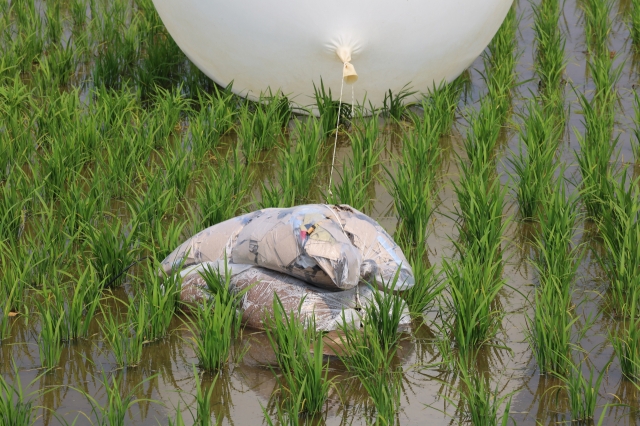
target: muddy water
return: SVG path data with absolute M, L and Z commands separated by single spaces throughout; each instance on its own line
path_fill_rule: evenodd
M 146 346 L 141 364 L 135 368 L 120 370 L 100 336 L 97 317 L 93 325 L 93 338 L 65 346 L 59 368 L 42 376 L 36 339 L 40 329 L 35 316 L 14 319 L 13 338 L 0 344 L 0 371 L 14 382 L 10 360 L 14 359 L 22 383 L 39 405 L 36 424 L 48 425 L 78 419 L 77 424 L 87 424 L 97 417 L 83 393 L 91 395 L 97 405 L 105 405 L 107 397 L 102 381 L 102 372 L 122 378 L 121 394 L 130 393 L 140 400 L 128 412 L 127 423 L 145 425 L 166 424 L 180 406 L 188 425 L 192 420 L 196 382 L 192 367 L 197 360 L 180 316 L 173 320 L 171 337 Z M 566 396 L 555 392 L 559 383 L 538 373 L 532 354 L 524 340 L 525 315 L 531 311 L 525 297 L 530 294 L 534 277 L 526 261 L 531 252 L 527 237 L 532 230 L 514 220 L 508 228 L 505 252 L 509 259 L 505 274 L 508 285 L 500 294 L 500 301 L 506 314 L 499 340 L 509 350 L 492 348 L 481 352 L 476 363 L 480 369 L 489 373 L 503 395 L 512 395 L 511 416 L 517 424 L 534 425 L 570 421 Z M 246 351 L 245 356 L 232 363 L 215 381 L 211 404 L 212 415 L 223 424 L 234 425 L 263 424 L 263 407 L 273 414 L 277 382 L 271 369 L 273 355 L 263 334 L 246 330 L 236 344 L 236 352 Z M 601 313 L 600 294 L 605 286 L 591 257 L 586 256 L 579 270 L 574 299 L 584 319 L 591 315 L 597 319 L 580 344 L 588 356 L 588 365 L 599 371 L 612 361 L 602 385 L 596 419 L 605 404 L 621 403 L 633 407 L 615 406 L 606 413 L 604 424 L 634 425 L 640 422 L 634 410 L 640 407 L 640 391 L 621 378 L 620 369 L 605 336 L 620 324 Z M 445 397 L 456 399 L 450 388 L 441 383 L 455 383 L 454 375 L 431 366 L 441 360 L 432 338 L 438 333 L 434 327 L 416 326 L 408 341 L 403 343 L 400 360 L 405 371 L 399 425 L 434 425 L 458 423 L 462 419 Z M 365 424 L 372 419 L 374 408 L 357 381 L 349 377 L 337 360 L 331 360 L 332 374 L 336 381 L 326 413 L 308 423 L 330 425 Z M 617 116 L 617 129 L 620 136 L 621 162 L 632 157 L 630 146 L 633 92 L 638 81 L 637 62 L 629 53 L 628 30 L 616 15 L 611 36 L 611 49 L 617 52 L 623 71 L 619 87 L 621 99 Z M 439 207 L 432 232 L 428 240 L 431 263 L 436 264 L 453 254 L 451 240 L 456 238 L 453 221 L 447 217 L 457 203 L 451 187 L 458 174 L 454 155 L 445 160 Z M 565 2 L 562 26 L 567 36 L 567 79 L 577 92 L 589 92 L 594 89 L 586 64 L 584 36 L 576 0 Z M 519 44 L 522 54 L 518 69 L 520 85 L 513 107 L 518 111 L 529 92 L 538 90 L 533 74 L 533 39 L 531 7 L 521 0 L 518 11 L 521 18 Z M 571 110 L 560 157 L 566 166 L 566 177 L 575 184 L 579 180 L 574 151 L 579 149 L 574 130 L 581 132 L 581 121 L 575 96 L 569 85 L 566 99 Z M 382 184 L 377 183 L 371 188 L 374 201 L 369 212 L 390 232 L 394 231 L 397 220 L 392 211 L 392 199 Z M 518 139 L 514 130 L 506 129 L 501 147 L 499 167 L 504 185 L 510 185 L 507 158 L 518 149 Z M 472 67 L 472 86 L 466 107 L 472 108 L 485 89 L 477 71 L 483 68 L 479 59 Z M 461 138 L 466 130 L 464 119 L 460 117 L 453 135 L 442 142 L 447 149 L 461 153 Z M 387 127 L 385 161 L 389 166 L 398 152 L 398 141 L 392 136 L 393 128 Z M 589 231 L 589 224 L 581 223 L 575 242 L 597 245 Z M 337 151 L 338 165 L 350 155 L 348 139 L 340 138 Z M 256 174 L 263 178 L 272 177 L 273 165 L 267 161 Z M 619 0 L 613 11 L 618 13 L 628 7 L 628 1 Z M 515 215 L 517 209 L 511 198 L 504 214 Z M 427 324 L 436 320 L 437 305 L 427 316 Z M 213 381 L 212 377 L 202 376 L 203 382 L 207 388 Z M 323 173 L 328 176 L 330 164 L 324 163 Z

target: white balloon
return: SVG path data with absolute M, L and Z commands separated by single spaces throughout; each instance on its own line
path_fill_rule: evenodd
M 319 85 L 321 77 L 336 98 L 341 90 L 344 62 L 350 62 L 358 74 L 357 82 L 351 86 L 345 83 L 343 99 L 351 103 L 352 89 L 357 102 L 366 101 L 381 107 L 386 91 L 399 92 L 407 82 L 416 90 L 423 93 L 443 81 L 451 81 L 463 72 L 478 57 L 494 36 L 512 4 L 512 0 L 273 0 L 153 0 L 163 22 L 178 45 L 194 64 L 217 83 L 224 86 L 233 81 L 233 91 L 254 100 L 268 88 L 280 89 L 299 105 L 313 105 L 313 83 Z

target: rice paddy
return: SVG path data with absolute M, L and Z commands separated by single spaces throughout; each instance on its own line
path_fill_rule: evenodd
M 316 94 L 307 107 L 319 115 L 301 115 L 278 88 L 266 89 L 255 103 L 213 83 L 187 59 L 167 33 L 150 0 L 71 0 L 64 2 L 14 0 L 0 5 L 0 425 L 111 424 L 416 425 L 420 424 L 529 425 L 560 423 L 636 425 L 640 406 L 640 195 L 639 191 L 640 119 L 639 80 L 640 0 L 518 0 L 492 42 L 469 70 L 453 82 L 434 85 L 428 96 L 416 98 L 410 81 L 400 93 L 389 92 L 380 111 L 339 102 L 323 80 L 308 79 Z M 360 331 L 345 323 L 339 333 L 322 334 L 287 311 L 275 316 L 266 333 L 242 328 L 237 309 L 241 295 L 230 293 L 228 276 L 209 269 L 201 272 L 212 297 L 200 308 L 179 303 L 180 276 L 158 274 L 158 263 L 186 238 L 204 228 L 257 208 L 328 202 L 349 204 L 375 218 L 401 245 L 413 267 L 417 285 L 394 299 L 392 281 L 365 311 Z M 409 333 L 396 332 L 404 307 L 413 318 Z

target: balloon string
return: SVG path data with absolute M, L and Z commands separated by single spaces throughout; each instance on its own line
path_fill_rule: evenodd
M 341 108 L 343 92 L 344 82 L 344 76 L 341 80 L 341 86 L 339 104 L 338 114 L 336 126 L 336 131 L 335 136 L 332 163 L 330 177 L 329 186 L 328 191 L 331 196 L 332 194 L 332 179 L 335 166 L 336 151 L 337 145 L 338 133 L 340 121 Z M 346 62 L 342 65 L 346 66 Z

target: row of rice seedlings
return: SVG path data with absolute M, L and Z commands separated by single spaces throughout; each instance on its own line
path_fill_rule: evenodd
M 63 292 L 60 281 L 62 278 L 60 271 L 54 271 L 51 276 L 51 281 L 46 284 L 41 293 L 41 300 L 36 300 L 36 304 L 37 310 L 40 316 L 40 333 L 38 337 L 38 344 L 40 359 L 43 368 L 50 369 L 57 366 L 62 355 L 65 324 L 65 311 L 63 303 L 64 299 Z
M 489 56 L 485 58 L 485 75 L 482 76 L 487 86 L 489 96 L 497 111 L 500 125 L 505 121 L 509 113 L 511 106 L 512 89 L 515 87 L 516 79 L 516 66 L 519 56 L 517 39 L 516 37 L 519 19 L 516 14 L 516 8 L 512 7 L 508 13 L 500 28 L 492 40 L 488 47 Z
M 154 341 L 164 337 L 167 335 L 171 321 L 178 308 L 179 300 L 179 293 L 181 285 L 180 275 L 177 273 L 168 275 L 163 273 L 161 276 L 157 271 L 162 270 L 161 265 L 157 262 L 148 262 L 143 275 L 144 287 L 141 291 L 139 303 L 145 305 L 144 310 L 147 316 L 146 320 L 145 341 Z
M 384 135 L 381 135 L 379 125 L 379 115 L 375 113 L 369 118 L 365 118 L 360 110 L 357 122 L 352 124 L 353 129 L 349 134 L 352 155 L 349 160 L 352 170 L 363 174 L 362 181 L 365 185 L 369 185 L 377 178 L 378 168 L 384 148 Z
M 576 153 L 578 163 L 582 178 L 578 189 L 589 218 L 597 220 L 602 216 L 603 210 L 602 202 L 606 200 L 610 193 L 608 186 L 614 171 L 611 164 L 618 141 L 618 137 L 612 138 L 614 113 L 613 109 L 606 106 L 602 107 L 596 102 L 596 98 L 590 102 L 580 93 L 579 100 L 582 108 L 584 129 L 584 135 L 577 133 L 580 151 Z
M 195 309 L 194 317 L 188 319 L 185 325 L 193 335 L 193 347 L 196 353 L 200 367 L 206 371 L 213 372 L 220 370 L 225 366 L 231 355 L 232 340 L 239 335 L 241 324 L 239 311 L 240 301 L 248 289 L 236 293 L 231 286 L 231 274 L 225 261 L 225 271 L 220 271 L 209 267 L 200 273 L 207 285 L 210 297 Z
M 610 309 L 616 316 L 627 317 L 638 314 L 632 310 L 637 308 L 639 295 L 636 290 L 640 282 L 638 276 L 638 267 L 640 259 L 640 224 L 637 217 L 640 212 L 640 198 L 637 188 L 637 180 L 627 183 L 626 170 L 621 173 L 620 179 L 611 179 L 608 183 L 608 187 L 611 192 L 601 201 L 602 213 L 601 218 L 597 223 L 599 232 L 604 242 L 605 253 L 597 257 L 606 277 L 611 285 L 607 293 Z
M 559 137 L 562 130 L 557 124 L 557 118 L 544 112 L 543 108 L 536 99 L 528 101 L 526 114 L 519 128 L 520 147 L 517 156 L 508 159 L 514 173 L 512 177 L 516 183 L 515 197 L 520 209 L 520 215 L 523 220 L 531 220 L 537 216 L 540 205 L 546 198 L 550 190 L 550 186 L 557 167 L 555 160 Z
M 567 196 L 565 183 L 561 177 L 555 183 L 550 193 L 542 205 L 540 216 L 540 233 L 536 241 L 538 256 L 533 263 L 538 273 L 539 282 L 534 294 L 534 317 L 527 316 L 527 327 L 526 335 L 542 374 L 550 373 L 565 377 L 569 372 L 569 363 L 572 346 L 572 331 L 578 318 L 574 311 L 571 296 L 576 272 L 583 254 L 582 249 L 573 246 L 572 241 L 578 216 L 576 195 Z
M 281 148 L 278 160 L 279 166 L 279 171 L 276 179 L 280 188 L 272 181 L 267 184 L 262 183 L 262 199 L 260 204 L 261 208 L 272 207 L 289 207 L 296 204 L 302 204 L 313 200 L 313 193 L 314 181 L 318 173 L 319 165 L 323 162 L 323 158 L 326 153 L 323 143 L 325 138 L 322 132 L 321 121 L 310 115 L 303 121 L 295 118 L 292 139 L 296 141 L 293 150 L 287 145 Z
M 614 3 L 610 0 L 586 0 L 580 3 L 583 10 L 583 16 L 585 32 L 585 41 L 589 52 L 596 56 L 605 54 L 608 56 L 609 53 L 608 42 L 609 35 L 611 31 L 611 21 L 610 16 Z
M 501 118 L 497 108 L 495 108 L 492 100 L 488 97 L 483 97 L 480 101 L 480 106 L 478 111 L 470 111 L 468 117 L 469 126 L 463 142 L 468 161 L 472 167 L 476 167 L 480 170 L 494 163 L 494 153 L 500 131 Z
M 469 422 L 475 426 L 493 426 L 498 425 L 507 426 L 509 418 L 511 403 L 511 394 L 500 396 L 499 383 L 492 389 L 489 379 L 489 375 L 473 370 L 468 364 L 468 360 L 458 360 L 455 365 L 460 379 L 458 386 L 451 382 L 441 382 L 447 387 L 456 392 L 459 398 L 458 402 L 446 395 L 442 395 L 444 399 L 455 408 L 456 412 L 464 422 Z M 502 407 L 502 415 L 500 413 Z
M 268 318 L 266 330 L 269 342 L 276 355 L 280 371 L 284 379 L 282 384 L 286 386 L 288 394 L 286 398 L 295 399 L 302 395 L 302 400 L 299 406 L 301 413 L 312 415 L 322 412 L 326 403 L 332 383 L 328 378 L 329 367 L 323 358 L 324 343 L 322 333 L 317 331 L 314 317 L 303 320 L 300 311 L 287 313 L 280 299 L 274 294 L 273 307 L 273 316 Z
M 411 315 L 415 317 L 420 317 L 442 292 L 446 285 L 446 281 L 442 279 L 440 273 L 436 270 L 435 266 L 428 266 L 426 247 L 416 247 L 404 250 L 408 255 L 408 260 L 411 264 L 415 280 L 414 286 L 404 292 L 402 296 L 407 303 L 407 307 Z

